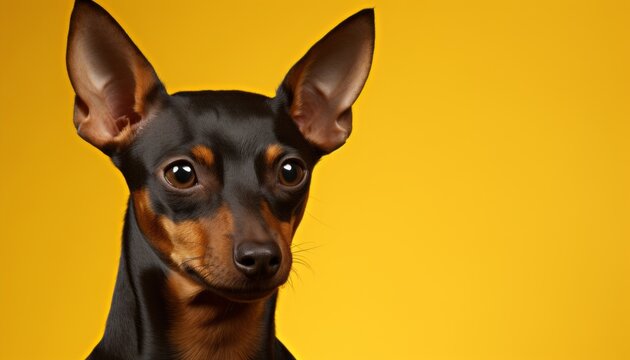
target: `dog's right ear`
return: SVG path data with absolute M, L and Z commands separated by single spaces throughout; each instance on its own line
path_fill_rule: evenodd
M 101 6 L 89 0 L 76 0 L 71 17 L 66 58 L 68 74 L 76 94 L 74 114 L 74 123 L 79 135 L 93 145 L 109 155 L 120 150 L 131 142 L 136 132 L 147 120 L 160 103 L 167 95 L 153 68 L 122 28 Z

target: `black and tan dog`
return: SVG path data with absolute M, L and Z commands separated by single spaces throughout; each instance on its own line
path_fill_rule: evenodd
M 313 46 L 289 72 L 273 98 L 241 91 L 213 91 L 183 92 L 169 95 L 151 65 L 112 17 L 94 2 L 78 0 L 75 4 L 71 19 L 67 53 L 67 68 L 75 93 L 74 123 L 80 136 L 109 156 L 125 177 L 131 194 L 125 219 L 122 252 L 117 281 L 104 336 L 88 358 L 93 359 L 290 359 L 294 358 L 275 337 L 274 314 L 278 287 L 287 281 L 292 263 L 291 242 L 305 208 L 312 171 L 319 158 L 343 145 L 351 131 L 351 107 L 361 91 L 370 70 L 374 44 L 374 17 L 372 9 L 363 10 L 344 21 Z

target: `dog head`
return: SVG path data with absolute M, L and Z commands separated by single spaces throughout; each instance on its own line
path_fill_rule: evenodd
M 292 263 L 291 241 L 305 209 L 312 170 L 320 157 L 333 151 L 345 143 L 352 129 L 352 106 L 362 90 L 370 69 L 374 45 L 374 17 L 372 9 L 363 10 L 344 21 L 313 46 L 290 70 L 273 98 L 241 91 L 211 91 L 168 93 L 151 65 L 115 20 L 100 6 L 90 1 L 76 1 L 71 20 L 67 52 L 67 68 L 75 94 L 74 123 L 80 136 L 109 156 L 125 177 L 131 193 L 132 211 L 142 233 L 164 262 L 174 270 L 222 296 L 236 300 L 250 300 L 265 297 L 287 280 Z

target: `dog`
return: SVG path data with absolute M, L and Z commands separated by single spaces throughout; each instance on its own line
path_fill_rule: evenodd
M 108 156 L 123 175 L 130 192 L 124 224 L 121 256 L 114 294 L 103 337 L 87 359 L 294 359 L 275 335 L 274 311 L 279 287 L 287 281 L 292 264 L 291 243 L 306 206 L 312 171 L 318 160 L 344 144 L 352 129 L 352 106 L 363 89 L 371 67 L 374 48 L 374 9 L 365 9 L 346 19 L 321 39 L 290 69 L 273 98 L 243 91 L 209 91 L 181 92 L 169 95 L 149 62 L 119 25 L 101 6 L 89 0 L 76 0 L 71 16 L 66 57 L 68 76 L 75 92 L 74 123 L 79 136 Z

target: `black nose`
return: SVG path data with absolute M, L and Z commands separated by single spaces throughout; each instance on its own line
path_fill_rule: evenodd
M 269 278 L 276 274 L 281 264 L 281 252 L 279 246 L 275 243 L 270 241 L 263 243 L 250 241 L 246 241 L 239 244 L 236 248 L 234 254 L 234 261 L 237 268 L 249 278 L 258 279 L 264 279 Z

